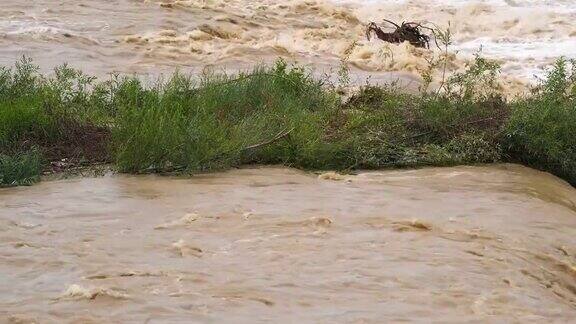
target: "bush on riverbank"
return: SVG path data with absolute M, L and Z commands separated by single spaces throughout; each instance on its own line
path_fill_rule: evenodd
M 38 68 L 25 58 L 15 64 L 15 69 L 0 68 L 0 151 L 6 155 L 27 151 L 36 146 L 47 161 L 59 160 L 63 158 L 89 162 L 102 162 L 109 159 L 107 143 L 109 139 L 110 129 L 107 123 L 111 117 L 105 105 L 106 99 L 110 94 L 102 83 L 95 85 L 95 78 L 89 77 L 64 65 L 56 69 L 53 77 L 49 78 L 39 75 Z
M 125 79 L 119 82 L 124 89 L 115 93 L 123 104 L 118 105 L 113 132 L 113 147 L 115 158 L 120 170 L 130 172 L 171 170 L 201 171 L 226 168 L 250 161 L 264 163 L 286 161 L 306 165 L 319 158 L 308 153 L 322 143 L 323 123 L 338 110 L 339 101 L 335 93 L 323 89 L 320 83 L 309 76 L 301 69 L 290 69 L 282 62 L 271 68 L 257 68 L 250 73 L 231 77 L 216 75 L 205 75 L 198 82 L 177 73 L 166 82 L 147 89 L 136 79 Z M 254 150 L 249 147 L 269 140 L 277 134 L 289 131 L 291 135 L 284 140 L 259 150 Z
M 334 85 L 312 78 L 304 69 L 288 67 L 282 60 L 272 67 L 258 67 L 249 73 L 232 76 L 207 74 L 195 79 L 177 73 L 167 80 L 148 85 L 134 77 L 114 77 L 102 83 L 66 66 L 58 68 L 52 77 L 41 76 L 29 61 L 23 60 L 12 69 L 0 70 L 0 149 L 5 159 L 20 159 L 22 153 L 34 148 L 48 162 L 65 158 L 76 164 L 90 164 L 96 162 L 112 162 L 123 172 L 193 172 L 222 169 L 250 163 L 270 164 L 275 163 L 310 169 L 349 169 L 510 162 L 520 162 L 558 175 L 576 185 L 576 151 L 574 89 L 576 74 L 571 63 L 559 60 L 547 80 L 529 96 L 508 102 L 503 98 L 497 85 L 498 66 L 478 57 L 466 71 L 448 78 L 442 85 L 442 91 L 408 94 L 397 88 L 366 85 L 344 102 Z M 41 169 L 29 168 L 39 174 Z
M 32 151 L 19 153 L 10 156 L 0 153 L 0 187 L 6 187 L 26 185 L 30 185 L 39 181 L 42 168 L 41 156 L 36 150 L 30 150 Z
M 540 87 L 536 88 L 531 96 L 517 101 L 511 104 L 512 112 L 506 126 L 506 135 L 503 142 L 510 160 L 519 162 L 538 169 L 548 171 L 561 177 L 576 185 L 576 61 L 569 62 L 562 59 L 557 61 L 554 67 L 549 73 L 547 78 Z

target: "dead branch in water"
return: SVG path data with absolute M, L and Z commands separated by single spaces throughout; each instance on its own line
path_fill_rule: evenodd
M 399 25 L 392 21 L 385 19 L 383 21 L 391 24 L 396 28 L 393 32 L 389 33 L 383 31 L 376 23 L 372 22 L 369 23 L 366 30 L 366 35 L 369 41 L 372 33 L 374 33 L 377 38 L 386 42 L 398 44 L 406 41 L 416 47 L 425 48 L 429 48 L 430 37 L 422 32 L 422 29 L 429 29 L 434 35 L 434 30 L 419 23 L 413 22 L 403 22 Z

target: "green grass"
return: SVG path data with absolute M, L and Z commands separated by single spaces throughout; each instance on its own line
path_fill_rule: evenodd
M 151 89 L 146 89 L 136 80 L 124 80 L 131 85 L 120 94 L 124 103 L 119 106 L 113 131 L 114 155 L 120 170 L 130 172 L 173 169 L 192 171 L 201 171 L 225 168 L 250 161 L 264 163 L 294 161 L 303 164 L 311 164 L 317 157 L 308 156 L 306 151 L 313 148 L 322 137 L 322 124 L 338 107 L 338 98 L 334 93 L 324 90 L 318 82 L 312 79 L 300 69 L 290 69 L 282 62 L 271 68 L 257 68 L 249 74 L 231 77 L 221 76 L 206 76 L 195 84 L 191 79 L 178 74 Z M 273 152 L 267 149 L 251 152 L 246 148 L 272 138 L 277 134 L 292 129 L 289 140 L 274 146 Z
M 512 104 L 512 112 L 506 126 L 506 136 L 503 142 L 508 152 L 510 159 L 543 170 L 551 172 L 569 181 L 574 185 L 576 184 L 576 102 L 576 65 L 574 61 L 570 62 L 559 60 L 550 72 L 546 81 L 531 96 L 518 101 Z
M 547 79 L 528 96 L 510 101 L 504 99 L 498 87 L 498 65 L 478 57 L 467 70 L 448 78 L 440 91 L 408 94 L 397 88 L 366 85 L 345 101 L 339 93 L 337 86 L 315 79 L 306 71 L 279 61 L 273 66 L 259 66 L 246 73 L 232 76 L 211 74 L 191 77 L 176 73 L 168 79 L 149 85 L 134 77 L 115 76 L 105 81 L 99 81 L 67 66 L 58 67 L 50 78 L 40 75 L 30 61 L 23 59 L 12 69 L 0 69 L 0 150 L 2 154 L 5 184 L 28 183 L 40 174 L 43 163 L 65 158 L 80 163 L 111 162 L 122 172 L 136 173 L 157 172 L 177 172 L 190 173 L 224 169 L 245 164 L 281 164 L 307 169 L 368 169 L 394 167 L 437 166 L 502 162 L 519 162 L 558 175 L 576 185 L 576 109 L 574 102 L 576 75 L 573 62 L 559 60 L 551 70 Z
M 30 185 L 39 181 L 42 168 L 42 164 L 40 154 L 34 150 L 16 154 L 11 156 L 0 154 L 0 187 L 6 187 L 26 185 Z

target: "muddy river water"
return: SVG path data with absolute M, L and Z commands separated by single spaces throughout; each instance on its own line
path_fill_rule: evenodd
M 0 323 L 257 323 L 270 322 L 335 323 L 431 322 L 568 323 L 576 319 L 576 190 L 551 175 L 514 165 L 370 172 L 344 177 L 333 174 L 318 175 L 282 168 L 250 168 L 188 178 L 113 175 L 45 182 L 31 187 L 0 189 Z M 101 77 L 113 72 L 155 75 L 179 68 L 196 73 L 208 69 L 242 69 L 281 57 L 317 69 L 319 74 L 335 71 L 344 57 L 352 70 L 353 81 L 401 79 L 415 83 L 438 51 L 366 40 L 365 23 L 384 19 L 430 21 L 446 27 L 449 21 L 454 36 L 448 72 L 461 71 L 475 51 L 501 62 L 512 87 L 521 87 L 558 56 L 576 57 L 576 6 L 572 0 L 395 0 L 391 1 L 323 0 L 0 0 L 0 66 L 12 65 L 21 55 L 31 56 L 44 72 L 64 62 Z
M 284 168 L 249 168 L 186 178 L 114 175 L 43 182 L 35 186 L 0 190 L 0 322 L 17 323 L 192 323 L 334 322 L 365 323 L 400 322 L 404 321 L 453 323 L 476 322 L 524 323 L 529 322 L 567 323 L 576 319 L 576 190 L 551 175 L 515 165 L 368 172 L 348 176 L 318 175 Z
M 367 22 L 373 21 L 382 25 L 387 32 L 393 31 L 382 20 L 389 19 L 399 22 L 409 20 L 435 24 L 443 30 L 450 28 L 452 32 L 448 69 L 449 73 L 461 70 L 476 52 L 502 63 L 506 84 L 511 90 L 533 80 L 534 75 L 543 76 L 543 69 L 560 56 L 576 57 L 576 3 L 572 0 L 396 0 L 384 1 L 362 0 L 42 0 L 1 0 L 0 5 L 0 65 L 12 65 L 22 54 L 31 57 L 44 71 L 66 62 L 91 74 L 103 76 L 113 72 L 157 75 L 170 72 L 177 68 L 197 73 L 207 68 L 230 71 L 248 68 L 259 62 L 270 62 L 279 57 L 304 64 L 316 70 L 319 75 L 334 73 L 344 57 L 354 73 L 351 81 L 363 84 L 368 77 L 372 81 L 396 79 L 416 82 L 439 52 L 434 43 L 429 51 L 404 44 L 398 46 L 367 39 L 365 34 Z

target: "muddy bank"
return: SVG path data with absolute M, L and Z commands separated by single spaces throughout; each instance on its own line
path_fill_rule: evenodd
M 553 176 L 515 165 L 499 165 L 487 167 L 465 167 L 359 173 L 355 176 L 315 175 L 284 168 L 250 168 L 183 179 L 147 176 L 112 176 L 45 182 L 33 187 L 0 189 L 0 287 L 0 319 L 4 322 L 141 322 L 145 321 L 196 322 L 361 322 L 441 320 L 445 322 L 496 321 L 568 322 L 576 316 L 576 191 Z

